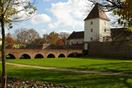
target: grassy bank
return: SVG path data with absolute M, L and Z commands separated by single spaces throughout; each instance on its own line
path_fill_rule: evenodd
M 114 76 L 103 76 L 92 74 L 85 74 L 70 72 L 57 71 L 51 70 L 47 70 L 28 68 L 19 67 L 8 65 L 7 66 L 7 72 L 8 76 L 20 79 L 27 80 L 34 80 L 45 81 L 54 83 L 67 85 L 72 86 L 74 86 L 78 88 L 132 88 L 132 78 L 124 77 L 118 76 L 120 77 Z M 1 69 L 0 71 L 1 73 Z
M 71 69 L 86 70 L 90 70 L 105 71 L 120 72 L 132 72 L 132 60 L 119 60 L 109 59 L 93 58 L 53 58 L 49 59 L 29 59 L 13 60 L 7 60 L 7 62 L 15 63 L 20 64 L 32 65 L 37 66 L 47 67 L 51 67 L 64 68 Z

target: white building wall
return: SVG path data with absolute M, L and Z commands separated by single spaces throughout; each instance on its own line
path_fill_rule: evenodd
M 103 37 L 110 36 L 111 32 L 110 34 L 110 29 L 109 22 L 107 20 L 99 19 L 101 18 L 98 18 L 94 19 L 86 20 L 84 24 L 85 24 L 84 28 L 85 26 L 84 37 L 84 42 L 98 41 L 102 42 L 103 41 Z M 93 30 L 92 32 L 90 31 Z M 91 23 L 92 21 L 92 25 Z
M 0 45 L 2 45 L 2 40 L 0 40 Z
M 72 39 L 68 40 L 68 42 L 69 44 L 68 45 L 80 44 L 83 44 L 84 40 L 85 39 Z
M 111 36 L 110 25 L 109 26 L 109 21 L 101 19 L 99 19 L 99 41 L 102 42 L 103 42 L 104 38 L 104 37 L 109 36 Z
M 85 29 L 84 34 L 84 42 L 97 41 L 99 38 L 99 22 L 100 22 L 98 18 L 94 19 L 86 20 L 84 24 Z M 92 32 L 90 31 L 93 30 Z M 92 21 L 92 25 L 91 23 Z M 92 41 L 91 39 L 92 37 Z

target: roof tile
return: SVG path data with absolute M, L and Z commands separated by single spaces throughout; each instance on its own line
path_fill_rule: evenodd
M 97 2 L 91 11 L 88 15 L 84 20 L 87 20 L 96 18 L 100 18 L 105 20 L 109 20 L 107 16 L 101 7 Z
M 70 39 L 84 39 L 84 31 L 80 31 L 78 32 L 74 32 L 68 37 L 68 41 Z

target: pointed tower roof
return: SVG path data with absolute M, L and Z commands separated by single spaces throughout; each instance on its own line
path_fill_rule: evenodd
M 96 18 L 100 18 L 105 20 L 109 20 L 107 16 L 101 7 L 97 2 L 91 11 L 88 15 L 84 20 L 87 20 Z

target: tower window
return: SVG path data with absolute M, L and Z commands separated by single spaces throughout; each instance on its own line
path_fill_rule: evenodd
M 92 20 L 90 24 L 91 24 L 92 26 L 93 22 Z
M 103 41 L 105 41 L 105 37 L 103 37 Z
M 105 32 L 108 30 L 104 29 L 104 33 Z
M 93 32 L 93 29 L 91 29 L 91 32 Z
M 92 36 L 90 39 L 91 40 L 93 40 Z
M 106 21 L 104 23 L 106 26 Z

